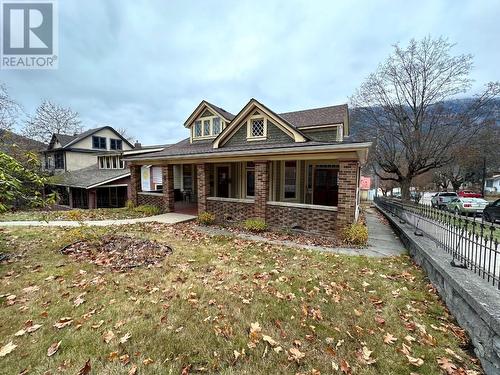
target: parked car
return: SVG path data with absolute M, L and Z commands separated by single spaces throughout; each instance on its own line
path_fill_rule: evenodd
M 431 202 L 432 207 L 439 208 L 446 208 L 447 204 L 453 199 L 457 198 L 458 197 L 457 193 L 453 192 L 439 192 L 432 197 Z
M 500 221 L 500 199 L 497 200 L 489 204 L 483 211 L 483 217 L 485 221 L 492 222 Z
M 471 215 L 482 214 L 483 210 L 489 204 L 486 200 L 479 198 L 468 198 L 458 197 L 451 200 L 447 205 L 447 210 L 454 213 L 459 214 L 464 214 Z
M 469 190 L 462 190 L 457 192 L 459 197 L 468 198 L 482 198 L 482 195 L 479 193 L 474 192 Z

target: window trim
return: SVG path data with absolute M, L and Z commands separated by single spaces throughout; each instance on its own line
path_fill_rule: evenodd
M 258 115 L 253 115 L 248 118 L 246 122 L 247 122 L 247 141 L 253 141 L 266 140 L 268 136 L 268 117 L 261 114 L 256 114 Z M 255 120 L 259 120 L 262 119 L 264 128 L 263 135 L 261 136 L 253 136 L 252 133 L 252 129 L 253 121 Z
M 192 128 L 191 135 L 193 140 L 210 139 L 217 137 L 225 128 L 226 123 L 221 116 L 217 115 L 210 116 L 206 116 L 197 118 L 193 123 L 191 127 Z M 220 129 L 219 133 L 215 134 L 214 131 L 214 119 L 219 117 L 220 121 Z M 201 127 L 201 135 L 199 136 L 196 135 L 196 123 L 200 121 Z M 205 134 L 205 121 L 209 121 L 209 134 Z
M 96 135 L 93 135 L 92 138 L 92 148 L 94 149 L 103 150 L 107 150 L 107 138 L 105 137 L 100 136 Z M 94 141 L 95 139 L 99 139 L 99 147 L 95 147 Z M 105 148 L 101 147 L 101 140 L 104 139 L 104 147 Z
M 280 177 L 281 182 L 280 193 L 282 201 L 298 201 L 299 199 L 299 193 L 300 173 L 300 164 L 301 166 L 300 160 L 287 160 L 281 162 L 281 179 Z M 286 161 L 293 161 L 296 163 L 295 186 L 295 196 L 292 198 L 285 198 L 285 165 Z

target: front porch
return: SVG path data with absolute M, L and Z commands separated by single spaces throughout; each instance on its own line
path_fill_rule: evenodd
M 184 164 L 170 164 L 159 166 L 131 166 L 131 199 L 137 204 L 153 204 L 161 207 L 164 212 L 186 212 L 194 214 L 206 211 L 213 213 L 218 223 L 240 223 L 248 218 L 260 218 L 266 221 L 269 227 L 276 229 L 300 229 L 317 233 L 330 234 L 342 226 L 353 222 L 357 219 L 358 205 L 358 194 L 359 164 L 357 160 L 243 160 L 237 161 Z M 145 168 L 149 168 L 149 174 L 144 172 Z

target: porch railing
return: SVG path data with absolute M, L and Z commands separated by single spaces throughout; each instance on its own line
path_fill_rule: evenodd
M 492 223 L 472 221 L 459 215 L 439 210 L 426 205 L 407 203 L 385 198 L 376 197 L 374 201 L 383 210 L 398 218 L 403 223 L 408 223 L 414 227 L 416 236 L 425 235 L 434 241 L 437 245 L 451 256 L 451 264 L 456 267 L 466 268 L 500 290 L 500 257 L 498 243 L 500 236 L 500 228 Z

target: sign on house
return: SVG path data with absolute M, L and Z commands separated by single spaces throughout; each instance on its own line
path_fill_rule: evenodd
M 150 167 L 148 166 L 142 166 L 141 169 L 141 187 L 142 191 L 151 191 L 151 182 Z
M 371 184 L 371 179 L 372 178 L 368 177 L 361 176 L 360 181 L 360 189 L 363 190 L 370 190 Z

